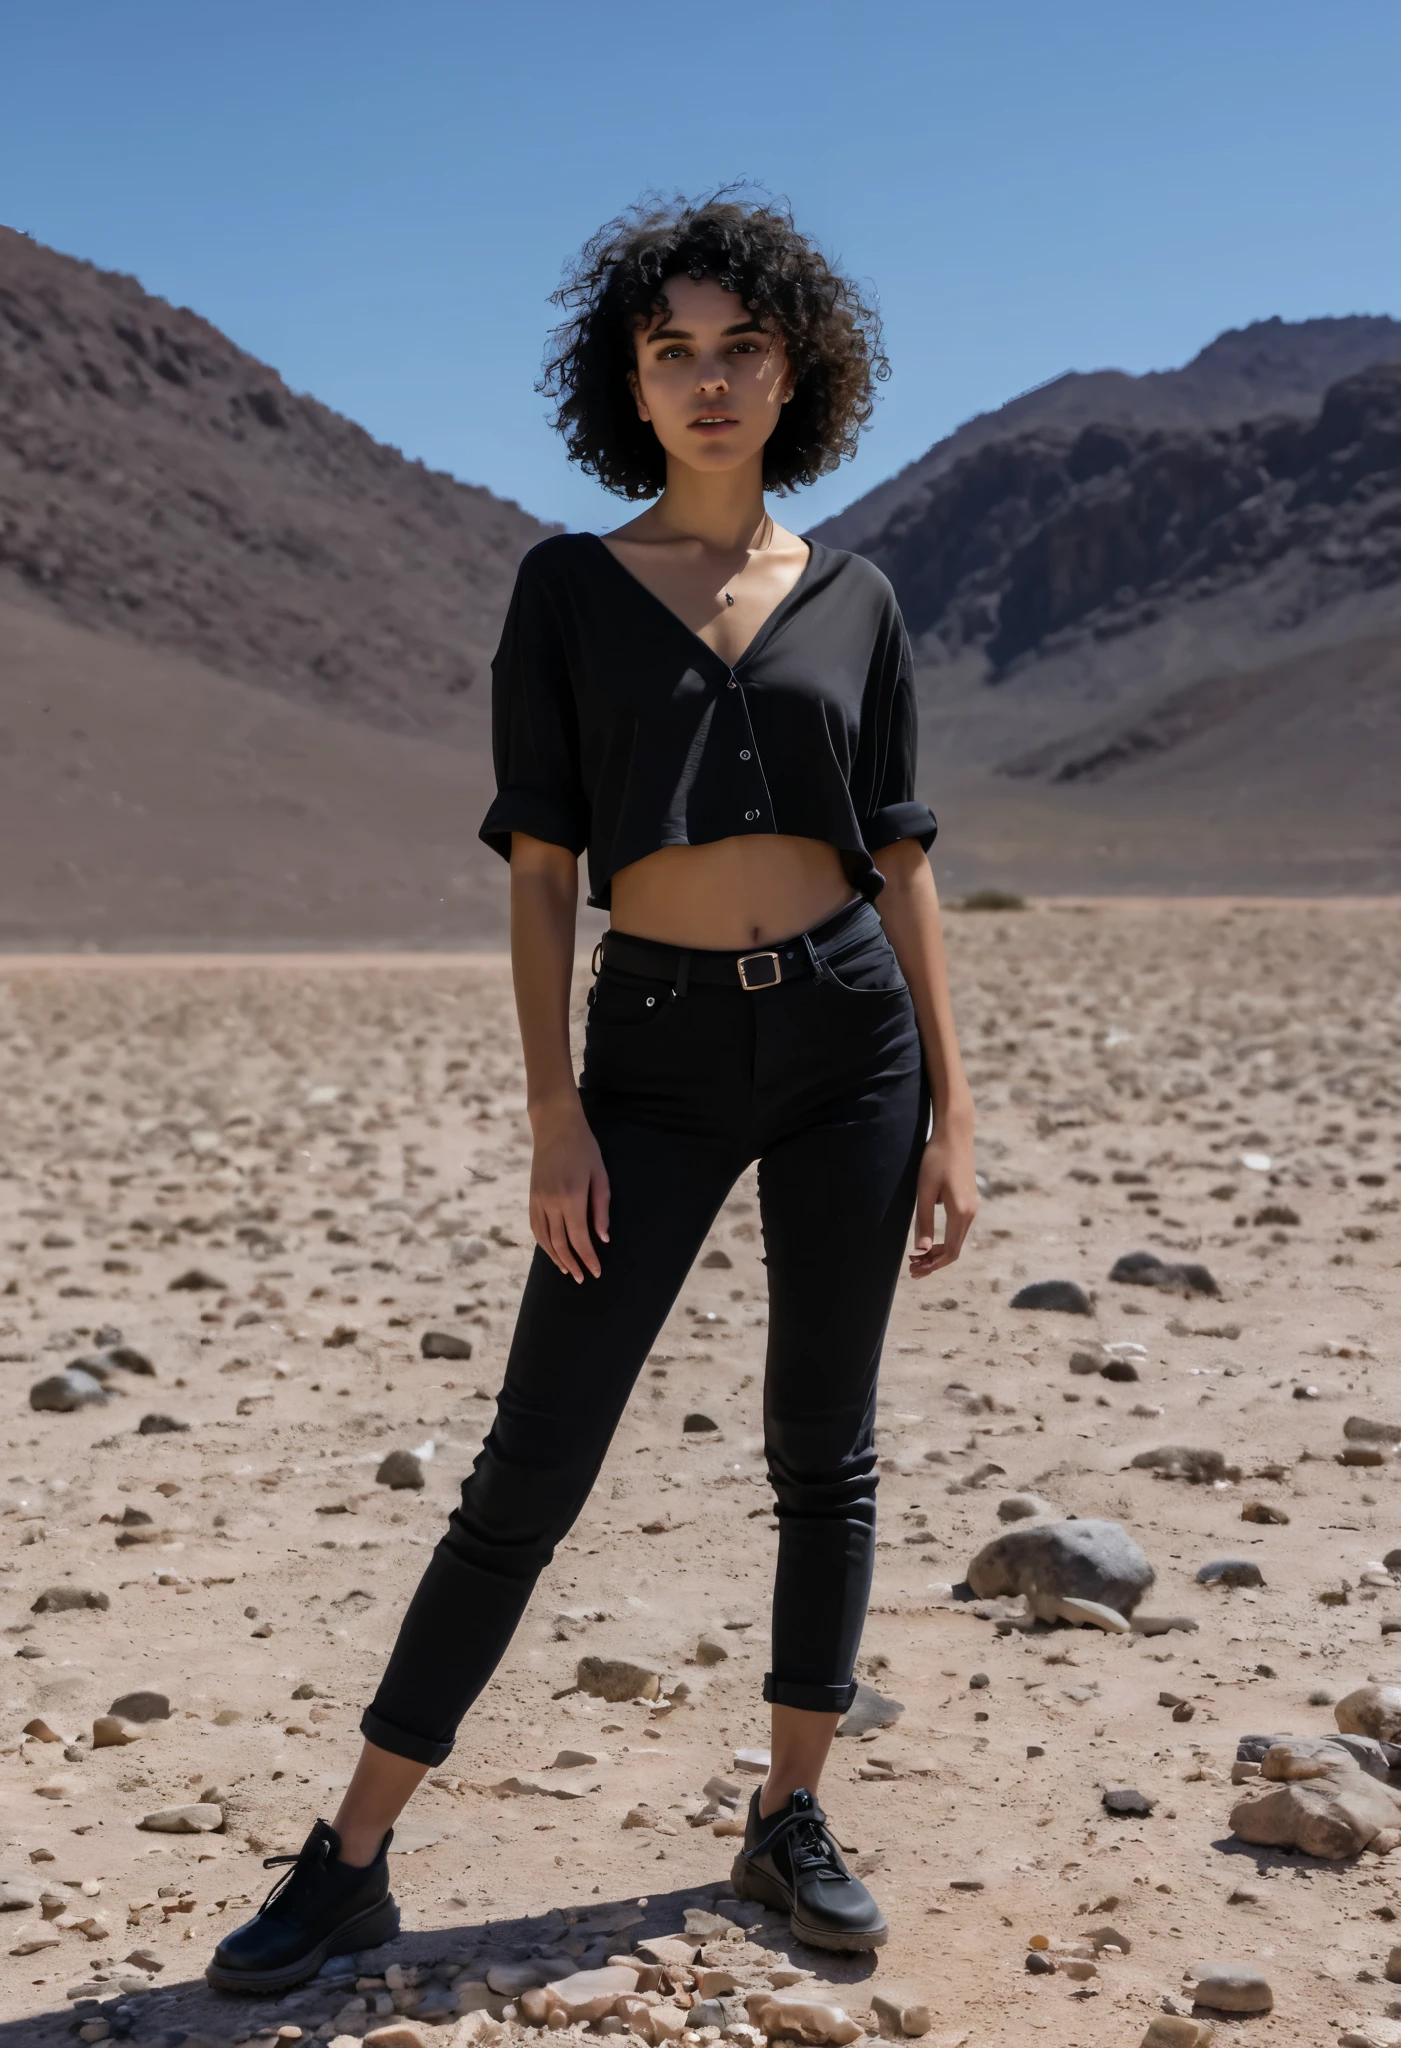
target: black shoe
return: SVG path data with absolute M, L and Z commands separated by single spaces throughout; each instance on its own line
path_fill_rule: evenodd
M 253 1993 L 285 1990 L 314 1976 L 329 1957 L 378 1946 L 399 1932 L 399 1910 L 389 1891 L 387 1857 L 392 1830 L 387 1833 L 373 1862 L 363 1868 L 339 1862 L 340 1838 L 332 1827 L 318 1819 L 298 1855 L 266 1858 L 263 1867 L 292 1866 L 273 1888 L 253 1918 L 223 1938 L 205 1972 L 207 1983 L 220 1990 Z
M 733 1864 L 731 1879 L 736 1895 L 788 1911 L 791 1933 L 813 1947 L 846 1952 L 865 1951 L 885 1944 L 889 1930 L 877 1904 L 863 1884 L 848 1871 L 819 1806 L 809 1792 L 799 1788 L 785 1805 L 764 1819 L 759 1818 L 760 1791 L 752 1795 L 746 1823 L 745 1845 Z

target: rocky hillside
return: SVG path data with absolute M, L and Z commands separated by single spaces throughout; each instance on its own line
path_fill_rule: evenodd
M 194 658 L 215 673 L 271 687 L 295 699 L 394 730 L 452 735 L 460 725 L 461 699 L 488 663 L 519 556 L 549 529 L 514 505 L 408 460 L 284 381 L 195 314 L 147 294 L 132 277 L 107 273 L 0 228 L 0 575 L 74 624 Z
M 1269 579 L 1274 626 L 1290 631 L 1346 597 L 1401 586 L 1401 366 L 1400 362 L 1363 370 L 1332 387 L 1314 419 L 1273 418 L 1195 432 L 1089 426 L 1077 432 L 1049 429 L 990 444 L 962 461 L 886 524 L 865 549 L 896 583 L 909 627 L 930 662 L 981 648 L 995 677 L 1028 660 L 1061 651 L 1083 634 L 1106 640 L 1154 623 L 1169 609 Z
M 866 553 L 875 536 L 899 514 L 912 517 L 929 488 L 963 458 L 992 443 L 1043 428 L 1075 429 L 1096 424 L 1133 428 L 1192 429 L 1231 426 L 1245 419 L 1280 413 L 1312 415 L 1330 385 L 1378 362 L 1401 361 L 1401 322 L 1381 315 L 1288 322 L 1276 317 L 1222 333 L 1181 369 L 1133 376 L 1121 371 L 1069 372 L 1037 386 L 994 411 L 970 419 L 919 458 L 814 531 L 826 543 Z
M 863 548 L 893 579 L 914 638 L 920 669 L 923 778 L 944 827 L 945 879 L 977 884 L 1012 879 L 1031 889 L 1363 891 L 1401 887 L 1401 363 L 1380 363 L 1341 378 L 1306 418 L 1279 413 L 1220 427 L 1051 426 L 985 443 L 903 500 Z

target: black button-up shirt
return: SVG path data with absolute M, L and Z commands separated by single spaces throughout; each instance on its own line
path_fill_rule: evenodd
M 733 668 L 622 565 L 597 535 L 577 534 L 548 538 L 524 556 L 493 666 L 493 750 L 498 789 L 479 836 L 509 860 L 512 830 L 588 854 L 589 904 L 608 908 L 612 874 L 664 846 L 708 843 L 739 834 L 782 834 L 823 840 L 836 848 L 855 890 L 872 900 L 885 884 L 871 853 L 909 836 L 928 849 L 938 828 L 931 810 L 913 797 L 916 717 L 909 643 L 890 583 L 870 561 L 816 543 L 796 584 L 769 616 Z

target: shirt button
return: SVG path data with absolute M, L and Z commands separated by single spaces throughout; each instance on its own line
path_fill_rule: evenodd
M 760 815 L 757 809 L 746 810 L 745 816 L 746 820 L 752 821 Z
M 750 750 L 741 750 L 739 757 L 743 760 L 747 760 L 751 758 Z

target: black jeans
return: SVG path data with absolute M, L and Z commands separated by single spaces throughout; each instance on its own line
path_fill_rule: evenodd
M 776 949 L 818 972 L 753 990 L 631 973 L 604 962 L 590 993 L 580 1094 L 611 1181 L 610 1242 L 598 1247 L 602 1276 L 575 1283 L 537 1246 L 529 1271 L 494 1421 L 411 1603 L 362 1732 L 376 1746 L 428 1766 L 448 1756 L 459 1723 L 504 1654 L 538 1577 L 587 1499 L 640 1369 L 727 1194 L 756 1157 L 770 1303 L 764 1399 L 765 1450 L 780 1523 L 767 1700 L 809 1710 L 842 1712 L 848 1705 L 872 1576 L 877 1475 L 873 1433 L 879 1356 L 911 1220 L 930 1102 L 911 999 L 875 907 L 860 901 Z M 678 949 L 631 939 L 671 967 Z

